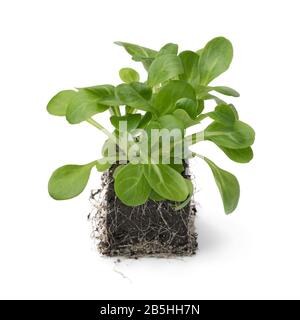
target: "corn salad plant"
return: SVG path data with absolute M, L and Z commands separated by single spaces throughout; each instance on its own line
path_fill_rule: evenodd
M 193 186 L 191 181 L 183 176 L 184 161 L 192 157 L 199 157 L 205 161 L 211 170 L 222 198 L 226 215 L 233 212 L 238 204 L 240 189 L 238 181 L 234 175 L 220 168 L 211 160 L 189 150 L 189 146 L 207 140 L 218 146 L 231 160 L 241 163 L 248 163 L 253 157 L 251 146 L 254 142 L 255 136 L 254 130 L 247 124 L 241 121 L 235 107 L 221 99 L 218 95 L 238 97 L 239 93 L 228 86 L 213 86 L 209 83 L 228 69 L 233 57 L 233 49 L 230 41 L 223 37 L 217 37 L 207 43 L 204 48 L 197 51 L 185 51 L 178 53 L 178 46 L 170 42 L 157 51 L 126 42 L 115 42 L 130 54 L 133 60 L 142 63 L 148 74 L 146 81 L 141 81 L 138 72 L 130 68 L 122 68 L 119 73 L 122 83 L 116 86 L 106 84 L 72 90 L 61 91 L 50 100 L 47 107 L 49 113 L 56 116 L 64 116 L 70 124 L 78 124 L 85 121 L 102 131 L 107 137 L 102 149 L 102 158 L 83 165 L 66 165 L 55 170 L 49 181 L 48 188 L 50 196 L 57 200 L 70 199 L 80 194 L 86 186 L 93 166 L 100 172 L 108 170 L 111 166 L 117 167 L 114 171 L 114 186 L 117 197 L 127 206 L 137 206 L 143 204 L 150 199 L 157 201 L 169 200 L 173 202 L 177 210 L 188 204 L 193 193 Z M 115 129 L 111 132 L 93 118 L 97 113 L 110 112 L 110 121 Z M 210 124 L 203 131 L 190 135 L 186 135 L 186 129 L 199 124 L 205 118 L 211 119 Z M 161 132 L 172 132 L 172 130 L 178 132 L 169 141 L 169 146 L 163 144 L 164 136 Z M 205 104 L 208 99 L 216 102 L 213 111 L 206 111 Z M 153 149 L 155 145 L 156 161 L 153 161 Z M 158 133 L 158 141 L 153 137 Z M 169 161 L 165 160 L 168 155 Z

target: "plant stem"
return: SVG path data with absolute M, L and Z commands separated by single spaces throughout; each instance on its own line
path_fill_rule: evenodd
M 86 120 L 86 121 L 98 129 L 102 132 L 116 144 L 119 148 L 119 150 L 125 152 L 120 146 L 117 140 L 115 135 L 110 132 L 100 124 L 98 122 L 91 118 L 90 118 Z
M 93 119 L 91 118 L 87 119 L 86 121 L 89 123 L 104 133 L 104 134 L 110 138 L 115 139 L 115 136 L 114 136 L 105 128 L 99 123 Z
M 185 137 L 183 140 L 190 142 L 191 144 L 195 144 L 201 141 L 204 141 L 205 139 L 205 134 L 203 130 L 202 132 L 200 132 L 194 133 L 190 135 Z
M 192 152 L 192 156 L 194 157 L 197 156 L 199 158 L 204 159 L 206 158 L 202 155 L 195 152 Z
M 119 106 L 112 106 L 112 109 L 115 115 L 119 117 L 121 116 L 121 114 Z
M 127 106 L 126 107 L 126 114 L 134 114 L 136 111 L 137 110 L 131 107 Z

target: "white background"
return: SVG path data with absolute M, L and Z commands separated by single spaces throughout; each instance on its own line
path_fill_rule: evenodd
M 1 108 L 0 241 L 0 298 L 114 299 L 175 299 L 245 299 L 300 298 L 300 283 L 299 132 L 300 38 L 299 1 L 198 1 L 144 1 L 140 0 L 122 1 L 11 0 L 0 2 L 0 104 Z M 71 201 L 56 202 L 47 195 L 47 182 L 52 170 L 66 163 L 86 163 L 98 158 L 104 135 L 86 124 L 71 126 L 63 118 L 51 117 L 45 110 L 47 102 L 54 94 L 63 89 L 108 83 L 117 84 L 119 68 L 132 65 L 142 72 L 142 67 L 132 61 L 123 49 L 112 44 L 117 40 L 136 43 L 156 49 L 168 42 L 179 43 L 181 50 L 197 50 L 212 38 L 221 35 L 228 37 L 234 45 L 235 56 L 230 70 L 218 79 L 214 84 L 231 86 L 241 92 L 241 97 L 234 102 L 243 120 L 251 124 L 256 130 L 255 159 L 248 165 L 232 163 L 211 144 L 204 142 L 198 148 L 220 166 L 236 174 L 242 189 L 239 207 L 231 216 L 225 216 L 217 189 L 209 170 L 200 160 L 192 164 L 197 177 L 197 200 L 201 206 L 197 221 L 199 237 L 199 251 L 195 257 L 180 259 L 157 259 L 123 260 L 117 265 L 114 259 L 100 257 L 94 248 L 87 216 L 90 209 L 89 190 L 100 186 L 99 175 L 94 171 L 87 188 L 81 196 Z

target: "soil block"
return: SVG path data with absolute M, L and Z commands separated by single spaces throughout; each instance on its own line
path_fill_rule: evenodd
M 183 209 L 176 211 L 173 209 L 174 203 L 169 201 L 160 201 L 158 202 L 150 200 L 143 205 L 132 207 L 124 205 L 117 197 L 114 191 L 114 186 L 113 173 L 115 166 L 102 175 L 102 189 L 92 192 L 91 199 L 94 205 L 95 209 L 91 216 L 93 227 L 93 236 L 96 240 L 98 250 L 101 254 L 109 256 L 128 256 L 132 257 L 149 256 L 159 256 L 163 257 L 175 255 L 182 256 L 188 256 L 194 254 L 197 248 L 197 234 L 195 233 L 194 222 L 196 212 L 196 208 L 192 201 Z M 184 174 L 185 178 L 190 178 L 187 165 Z

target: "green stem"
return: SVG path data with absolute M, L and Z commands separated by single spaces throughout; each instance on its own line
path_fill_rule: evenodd
M 93 119 L 92 118 L 88 118 L 86 121 L 98 129 L 102 132 L 114 142 L 119 148 L 119 150 L 125 152 L 120 146 L 117 140 L 115 135 L 110 132 L 104 127 L 99 123 Z
M 115 138 L 115 136 L 111 134 L 108 130 L 99 123 L 93 119 L 92 118 L 88 118 L 86 121 L 98 129 L 105 134 L 105 135 L 114 140 Z
M 119 117 L 121 116 L 121 114 L 119 106 L 112 106 L 112 110 L 113 110 L 115 115 Z
M 126 106 L 126 114 L 134 114 L 136 111 L 137 110 L 129 106 Z
M 205 159 L 205 157 L 200 154 L 196 153 L 197 152 L 192 152 L 192 156 L 194 157 L 197 156 L 198 158 Z
M 203 130 L 202 132 L 198 132 L 190 135 L 184 138 L 183 140 L 189 141 L 191 144 L 195 144 L 201 141 L 204 141 L 205 139 L 205 135 Z

